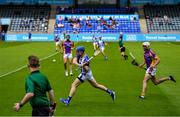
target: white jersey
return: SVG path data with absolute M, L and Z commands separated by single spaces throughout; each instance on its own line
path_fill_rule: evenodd
M 85 54 L 83 57 L 79 57 L 78 60 L 79 65 L 80 64 L 87 63 L 87 66 L 89 66 L 89 59 L 88 55 Z M 84 71 L 86 70 L 82 67 L 80 68 L 82 73 L 86 73 L 88 71 Z M 90 69 L 89 68 L 89 70 L 90 70 Z
M 100 40 L 98 42 L 100 48 L 104 48 L 105 46 L 105 45 L 104 41 Z
M 94 37 L 92 38 L 93 44 L 93 45 L 98 44 L 98 41 L 96 37 Z
M 87 63 L 87 66 L 89 66 L 89 58 L 87 54 L 86 53 L 83 57 L 79 57 L 78 60 L 79 65 L 80 64 Z M 84 73 L 88 71 L 84 71 L 86 70 L 82 67 L 80 67 L 82 73 L 83 72 Z M 90 70 L 90 69 L 89 68 L 89 70 Z
M 82 82 L 84 82 L 86 80 L 93 80 L 94 78 L 92 72 L 90 68 L 87 70 L 86 70 L 82 67 L 80 67 L 81 71 L 80 76 L 79 74 L 78 79 Z M 88 55 L 84 55 L 83 57 L 78 57 L 78 63 L 80 64 L 87 63 L 87 66 L 89 66 L 89 62 L 88 64 L 89 60 L 89 59 Z

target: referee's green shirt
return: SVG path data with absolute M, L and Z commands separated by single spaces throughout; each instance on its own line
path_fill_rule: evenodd
M 119 41 L 119 47 L 123 47 L 123 41 L 121 41 L 123 40 Z
M 30 103 L 32 107 L 37 106 L 49 106 L 49 101 L 47 97 L 46 92 L 51 90 L 52 89 L 48 80 L 47 77 L 40 73 L 40 71 L 35 71 L 33 72 L 27 77 L 25 85 L 26 93 L 34 93 L 34 97 L 30 100 Z

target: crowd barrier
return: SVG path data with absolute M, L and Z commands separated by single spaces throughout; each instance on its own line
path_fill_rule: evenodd
M 126 41 L 175 41 L 173 42 L 177 41 L 180 42 L 180 34 L 124 34 L 123 38 L 125 42 Z M 100 37 L 101 36 L 104 41 L 112 42 L 117 41 L 118 41 L 119 37 L 119 34 L 105 34 L 97 33 L 95 34 L 68 34 L 71 36 L 71 40 L 74 41 L 91 42 L 92 40 L 92 36 Z M 7 33 L 5 41 L 29 41 L 29 37 L 28 34 L 8 34 Z M 32 34 L 31 41 L 54 41 L 54 34 Z M 63 34 L 59 34 L 58 36 L 62 39 L 64 38 Z
M 81 16 L 82 19 L 86 19 L 88 15 L 89 17 L 90 15 L 91 19 L 96 19 L 96 21 L 98 17 L 104 17 L 102 18 L 106 20 L 109 19 L 109 17 L 111 17 L 115 19 L 122 20 L 133 20 L 135 17 L 137 21 L 138 19 L 139 21 L 139 16 L 137 15 L 119 15 L 107 14 L 109 15 L 105 14 L 100 14 L 96 15 L 92 14 L 68 14 L 64 15 L 65 14 L 61 15 L 56 15 L 56 20 L 58 20 L 60 16 L 64 19 L 65 17 L 69 18 L 73 18 L 71 17 L 76 18 L 80 18 Z

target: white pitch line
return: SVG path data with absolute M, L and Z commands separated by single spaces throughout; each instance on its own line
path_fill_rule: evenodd
M 27 65 L 25 65 L 23 66 L 18 68 L 14 70 L 1 75 L 0 74 L 0 78 L 5 77 L 3 76 L 7 76 L 14 73 L 19 71 L 27 67 Z M 39 60 L 42 61 L 51 57 L 57 54 L 59 52 L 55 52 L 57 53 L 54 53 L 48 56 L 41 59 Z

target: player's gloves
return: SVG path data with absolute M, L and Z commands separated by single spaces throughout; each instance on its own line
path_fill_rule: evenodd
M 54 113 L 56 108 L 56 103 L 52 104 L 50 106 L 50 111 L 49 115 L 52 116 L 53 116 Z

